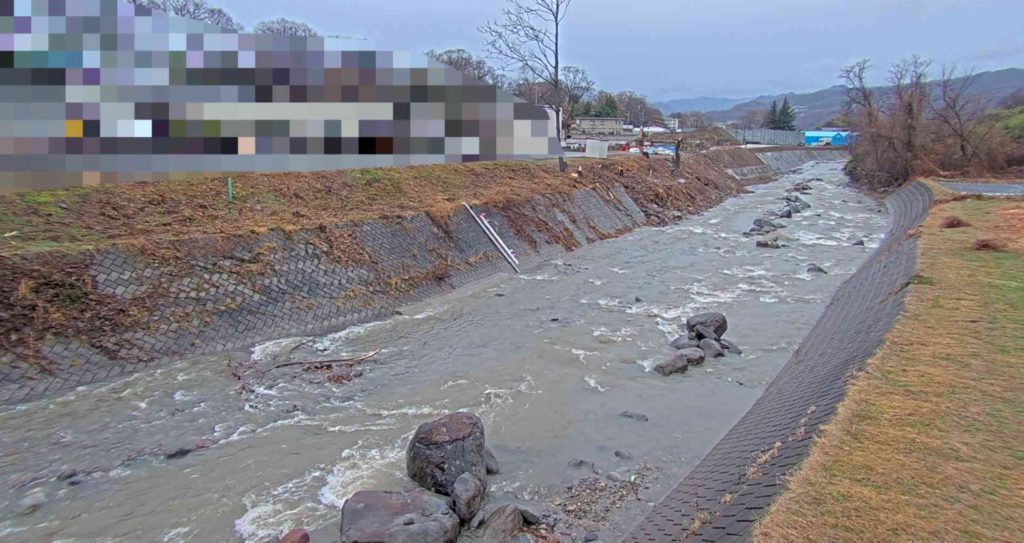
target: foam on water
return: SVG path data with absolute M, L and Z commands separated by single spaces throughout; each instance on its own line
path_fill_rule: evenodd
M 608 389 L 597 382 L 596 377 L 591 374 L 584 375 L 584 380 L 590 388 L 594 388 L 600 392 L 606 392 Z

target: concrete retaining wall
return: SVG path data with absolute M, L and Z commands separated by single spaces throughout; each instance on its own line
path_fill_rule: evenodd
M 737 151 L 746 151 L 755 157 L 759 164 L 751 164 L 747 161 L 741 161 L 742 166 L 727 167 L 727 171 L 736 178 L 742 180 L 762 179 L 790 171 L 810 162 L 819 161 L 845 161 L 850 159 L 849 154 L 846 150 L 801 149 L 769 150 L 744 149 L 742 150 L 732 150 L 734 155 Z
M 760 159 L 775 172 L 783 172 L 791 170 L 813 161 L 822 161 L 849 160 L 849 153 L 844 150 L 833 150 L 807 149 L 805 150 L 765 151 L 754 151 Z
M 129 302 L 157 288 L 167 292 L 157 307 L 149 308 L 148 326 L 115 334 L 98 345 L 63 337 L 49 339 L 39 350 L 52 374 L 0 350 L 0 403 L 22 402 L 135 371 L 148 364 L 183 356 L 243 349 L 261 341 L 318 331 L 326 331 L 392 316 L 397 307 L 443 293 L 499 273 L 513 271 L 466 209 L 459 208 L 440 225 L 423 213 L 397 220 L 364 222 L 338 226 L 336 231 L 302 230 L 290 233 L 274 231 L 232 239 L 210 238 L 189 241 L 177 249 L 186 259 L 185 271 L 173 272 L 118 250 L 101 250 L 90 257 L 89 272 L 95 289 Z M 644 225 L 646 217 L 621 186 L 611 190 L 589 189 L 561 195 L 546 195 L 502 209 L 479 207 L 475 211 L 484 213 L 525 266 L 538 259 Z M 215 249 L 226 242 L 234 246 L 226 253 Z M 336 247 L 338 240 L 351 240 L 347 247 Z M 339 249 L 351 252 L 344 259 L 337 256 Z

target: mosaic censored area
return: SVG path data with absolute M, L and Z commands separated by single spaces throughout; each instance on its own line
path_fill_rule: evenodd
M 238 33 L 115 0 L 0 0 L 0 192 L 250 171 L 297 171 L 489 160 L 547 158 L 561 152 L 547 111 L 421 55 L 400 52 L 326 50 L 324 38 Z

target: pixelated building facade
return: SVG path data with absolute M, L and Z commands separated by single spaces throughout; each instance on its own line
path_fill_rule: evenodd
M 324 38 L 238 33 L 115 0 L 0 0 L 0 192 L 256 171 L 282 172 L 491 160 L 548 158 L 562 153 L 547 111 L 421 55 L 388 51 L 326 50 Z

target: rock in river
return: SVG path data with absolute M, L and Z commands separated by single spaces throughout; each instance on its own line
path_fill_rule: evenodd
M 648 422 L 649 418 L 648 416 L 642 413 L 638 413 L 629 411 L 624 411 L 619 414 L 620 417 L 628 418 L 642 422 Z
M 486 473 L 490 475 L 500 474 L 500 465 L 497 459 L 493 453 L 490 448 L 485 446 L 484 452 Z
M 779 249 L 783 247 L 778 241 L 772 240 L 756 240 L 755 246 L 759 248 L 764 248 Z
M 671 347 L 678 350 L 680 349 L 697 347 L 699 343 L 698 340 L 690 339 L 685 336 L 679 336 L 670 343 Z
M 660 363 L 652 369 L 661 375 L 665 376 L 677 373 L 682 373 L 686 371 L 689 365 L 698 365 L 704 362 L 704 352 L 698 348 L 687 348 L 677 352 L 676 356 L 669 360 Z
M 778 227 L 770 219 L 764 218 L 756 218 L 753 222 L 755 228 L 762 232 L 774 231 Z
M 459 518 L 464 522 L 469 522 L 476 514 L 479 510 L 486 492 L 486 487 L 483 481 L 473 473 L 465 472 L 455 480 L 452 496 L 454 503 L 454 509 Z
M 297 528 L 289 531 L 280 538 L 279 543 L 310 543 L 310 535 L 305 529 Z
M 715 312 L 706 312 L 691 317 L 686 320 L 686 327 L 687 331 L 692 333 L 696 332 L 695 326 L 702 325 L 712 331 L 716 337 L 711 339 L 717 339 L 723 337 L 728 328 L 727 318 L 722 314 Z M 697 339 L 702 339 L 707 336 L 699 336 L 698 334 Z
M 700 341 L 699 348 L 704 352 L 704 359 L 724 356 L 724 352 L 719 342 L 712 339 L 705 338 Z
M 742 354 L 742 350 L 734 343 L 728 340 L 724 339 L 720 339 L 719 343 L 722 347 L 722 348 L 730 353 L 738 355 Z
M 419 489 L 408 492 L 376 491 L 359 491 L 352 495 L 343 505 L 341 520 L 341 543 L 390 542 L 415 543 L 455 543 L 459 533 L 459 519 L 451 509 L 452 503 L 450 499 Z
M 816 264 L 811 264 L 807 265 L 806 272 L 808 273 L 812 273 L 827 274 L 828 272 L 821 267 Z
M 418 427 L 407 449 L 406 458 L 407 473 L 412 480 L 428 490 L 445 495 L 451 495 L 456 481 L 463 473 L 471 473 L 481 481 L 485 480 L 486 470 L 484 428 L 482 423 L 476 415 L 466 412 L 456 412 L 423 424 Z
M 506 504 L 496 509 L 488 518 L 483 530 L 483 537 L 479 540 L 484 543 L 504 543 L 511 542 L 516 535 L 523 527 L 523 517 L 516 504 Z

